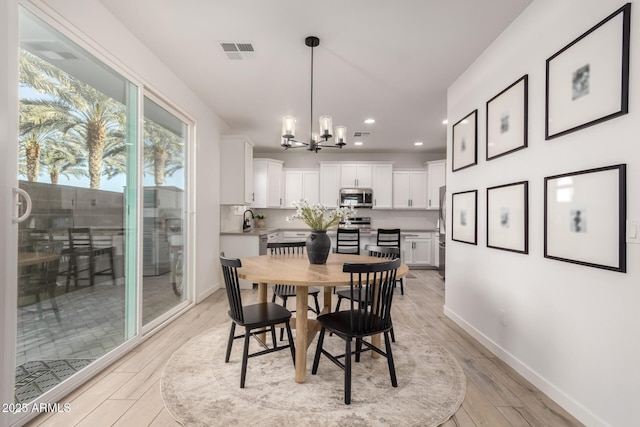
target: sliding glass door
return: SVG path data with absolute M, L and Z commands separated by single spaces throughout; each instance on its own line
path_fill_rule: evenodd
M 145 331 L 157 326 L 188 303 L 187 246 L 187 180 L 185 175 L 190 129 L 189 122 L 152 95 L 144 96 L 140 87 L 26 9 L 20 8 L 20 59 L 19 90 L 18 187 L 26 208 L 18 225 L 18 254 L 15 404 L 46 400 L 45 394 L 111 353 L 127 341 L 141 338 L 144 325 Z
M 147 325 L 157 319 L 162 319 L 163 315 L 186 299 L 186 255 L 184 250 L 187 200 L 185 181 L 185 155 L 188 138 L 188 125 L 173 113 L 146 95 L 143 102 L 144 114 L 144 141 L 143 156 L 145 165 L 143 195 L 144 204 L 143 215 L 143 277 L 142 316 L 143 325 Z
M 125 259 L 136 255 L 137 222 L 136 217 L 137 186 L 127 185 L 131 177 L 137 177 L 137 147 L 138 88 L 24 8 L 20 14 L 19 187 L 31 200 L 31 213 L 19 224 L 16 368 L 15 403 L 24 403 L 33 401 L 135 335 L 135 292 L 136 264 Z

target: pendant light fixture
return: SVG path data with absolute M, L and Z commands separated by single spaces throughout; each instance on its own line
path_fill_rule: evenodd
M 323 142 L 327 142 L 333 135 L 332 119 L 331 116 L 319 116 L 319 132 L 313 132 L 313 77 L 314 73 L 313 60 L 313 49 L 318 46 L 320 42 L 319 38 L 314 36 L 310 36 L 305 39 L 305 45 L 311 48 L 311 81 L 310 112 L 311 134 L 308 142 L 295 140 L 295 127 L 296 119 L 290 115 L 283 118 L 282 139 L 281 145 L 284 149 L 306 147 L 308 151 L 315 151 L 316 153 L 323 148 L 342 148 L 346 143 L 346 126 L 336 126 L 335 144 L 331 145 L 323 145 Z

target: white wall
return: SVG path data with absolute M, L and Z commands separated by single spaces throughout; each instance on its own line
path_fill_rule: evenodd
M 149 88 L 187 114 L 196 122 L 195 161 L 195 206 L 190 218 L 196 220 L 195 239 L 194 243 L 196 272 L 195 270 L 196 296 L 198 300 L 209 293 L 218 281 L 218 265 L 215 255 L 219 253 L 219 141 L 220 129 L 224 127 L 214 112 L 184 83 L 140 42 L 97 0 L 84 0 L 80 2 L 73 0 L 34 0 L 33 2 L 52 14 L 59 14 L 65 25 L 84 40 L 91 39 L 91 48 L 96 48 L 101 53 L 123 69 L 136 76 Z
M 640 370 L 638 362 L 640 351 L 640 272 L 638 265 L 640 245 L 627 244 L 627 274 L 614 272 L 543 258 L 543 184 L 545 176 L 622 163 L 627 163 L 627 218 L 640 218 L 640 146 L 637 142 L 640 92 L 637 82 L 640 57 L 637 53 L 640 45 L 640 4 L 633 4 L 632 12 L 629 114 L 549 141 L 544 140 L 545 86 L 545 60 L 624 4 L 617 0 L 535 0 L 448 90 L 448 123 L 455 123 L 474 109 L 478 108 L 479 164 L 452 174 L 450 160 L 447 167 L 447 188 L 450 207 L 452 192 L 478 189 L 478 246 L 447 240 L 446 314 L 477 337 L 498 355 L 587 425 L 632 426 L 640 421 Z M 525 74 L 529 74 L 529 148 L 487 162 L 485 146 L 486 101 Z M 529 179 L 529 255 L 486 248 L 486 187 Z M 506 310 L 506 326 L 501 325 L 500 310 Z M 452 128 L 449 124 L 448 139 L 450 145 Z

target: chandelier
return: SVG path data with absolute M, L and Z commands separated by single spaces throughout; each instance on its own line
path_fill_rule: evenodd
M 320 41 L 318 37 L 310 36 L 305 39 L 305 45 L 311 48 L 311 81 L 310 112 L 311 134 L 309 142 L 299 141 L 295 139 L 295 127 L 296 119 L 290 115 L 283 118 L 282 140 L 281 145 L 284 149 L 306 147 L 308 151 L 315 151 L 316 153 L 323 148 L 342 148 L 346 143 L 346 126 L 336 126 L 335 130 L 336 134 L 334 145 L 323 145 L 323 142 L 327 142 L 333 136 L 332 121 L 331 116 L 319 116 L 319 132 L 313 132 L 313 49 L 319 45 Z

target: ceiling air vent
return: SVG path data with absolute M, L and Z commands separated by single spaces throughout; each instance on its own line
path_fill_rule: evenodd
M 369 136 L 370 136 L 371 133 L 366 131 L 354 131 L 353 136 L 353 137 L 358 138 Z
M 227 58 L 231 60 L 240 60 L 249 59 L 253 58 L 254 53 L 254 49 L 252 43 L 240 42 L 219 42 L 219 44 Z
M 56 41 L 41 41 L 39 42 L 26 42 L 25 45 L 28 50 L 41 57 L 51 60 L 63 60 L 78 59 L 78 57 L 72 53 L 68 51 L 64 45 Z

